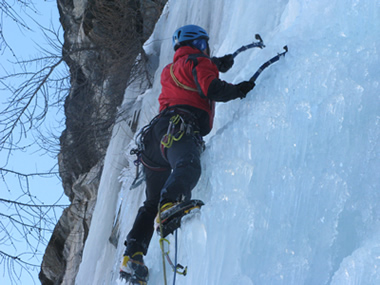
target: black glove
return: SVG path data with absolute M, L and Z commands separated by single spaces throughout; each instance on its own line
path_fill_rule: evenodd
M 211 58 L 212 62 L 216 65 L 219 71 L 223 73 L 228 71 L 232 66 L 234 63 L 234 59 L 232 54 L 229 54 L 219 58 L 217 57 L 215 57 Z
M 255 83 L 250 81 L 244 81 L 236 85 L 239 89 L 243 95 L 243 96 L 240 97 L 241 99 L 246 97 L 247 93 L 252 90 L 255 86 Z

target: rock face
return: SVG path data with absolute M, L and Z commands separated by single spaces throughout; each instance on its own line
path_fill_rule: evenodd
M 117 116 L 117 108 L 121 104 L 126 86 L 144 71 L 145 66 L 142 45 L 150 35 L 166 1 L 162 0 L 151 1 L 147 0 L 57 0 L 61 23 L 65 32 L 64 36 L 63 57 L 70 70 L 71 86 L 65 102 L 66 128 L 60 138 L 59 168 L 65 194 L 69 197 L 71 205 L 65 209 L 55 228 L 45 252 L 39 277 L 42 284 L 73 284 L 80 264 L 83 249 L 91 223 L 92 214 L 97 198 L 97 191 L 102 171 L 103 161 L 110 138 L 113 125 Z

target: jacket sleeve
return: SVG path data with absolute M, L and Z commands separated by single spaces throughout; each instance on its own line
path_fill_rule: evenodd
M 207 92 L 207 96 L 210 100 L 218 102 L 225 102 L 238 98 L 244 98 L 245 96 L 236 85 L 230 84 L 222 80 L 218 79 L 214 79 L 210 84 Z
M 226 102 L 238 98 L 244 97 L 244 95 L 239 89 L 236 85 L 230 84 L 224 81 L 219 79 L 219 73 L 216 65 L 209 59 L 201 58 L 196 66 L 193 70 L 193 74 L 195 81 L 197 87 L 201 96 L 206 97 L 210 100 L 218 102 Z

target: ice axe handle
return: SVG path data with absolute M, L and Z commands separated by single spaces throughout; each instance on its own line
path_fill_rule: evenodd
M 258 42 L 252 42 L 251 44 L 245 45 L 236 50 L 232 55 L 234 59 L 239 53 L 240 53 L 248 49 L 256 47 L 262 48 L 261 49 L 265 47 L 265 46 L 261 37 L 259 34 L 256 34 L 255 37 L 256 40 L 258 40 Z
M 276 56 L 272 58 L 260 66 L 258 70 L 256 72 L 250 79 L 249 81 L 254 83 L 258 77 L 262 72 L 265 69 L 272 64 L 276 62 L 288 52 L 288 48 L 289 47 L 285 46 L 283 48 L 285 51 L 276 55 Z

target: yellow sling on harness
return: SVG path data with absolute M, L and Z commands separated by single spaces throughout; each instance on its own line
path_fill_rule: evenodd
M 198 89 L 190 87 L 186 85 L 181 83 L 175 76 L 173 70 L 173 64 L 171 64 L 170 67 L 170 73 L 173 80 L 176 84 L 177 86 L 182 88 L 186 90 L 197 92 L 198 92 Z

